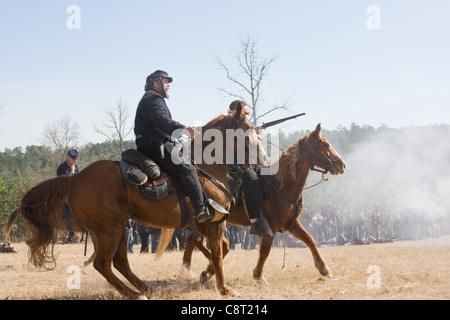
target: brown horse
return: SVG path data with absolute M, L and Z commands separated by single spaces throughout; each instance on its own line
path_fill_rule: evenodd
M 76 219 L 73 215 L 69 216 L 62 213 L 56 217 L 57 221 L 57 229 L 61 231 L 68 232 L 83 232 L 87 231 Z M 15 220 L 21 212 L 21 207 L 13 211 L 10 216 L 5 227 L 4 233 L 7 237 L 11 230 L 13 224 Z M 90 232 L 94 248 L 94 251 L 90 257 L 84 263 L 85 267 L 94 261 L 96 253 L 97 247 L 97 240 L 96 235 Z
M 150 200 L 137 191 L 125 188 L 118 164 L 114 161 L 102 160 L 90 165 L 75 176 L 61 176 L 42 182 L 26 193 L 21 202 L 20 209 L 32 234 L 27 241 L 30 251 L 30 261 L 37 266 L 56 262 L 53 252 L 55 233 L 59 226 L 58 218 L 65 203 L 69 204 L 70 209 L 78 221 L 97 236 L 98 247 L 93 266 L 104 278 L 123 295 L 130 299 L 143 298 L 153 290 L 132 272 L 129 265 L 127 255 L 125 230 L 124 226 L 126 219 L 132 219 L 144 225 L 173 229 L 181 226 L 182 217 L 176 194 L 171 193 L 159 200 Z M 211 258 L 216 276 L 217 288 L 222 295 L 238 293 L 226 285 L 223 272 L 222 242 L 224 238 L 225 222 L 221 223 L 205 223 L 197 225 L 198 231 L 208 239 L 211 249 Z M 214 127 L 221 131 L 224 137 L 227 129 L 241 129 L 245 132 L 253 127 L 246 117 L 248 113 L 240 103 L 235 114 L 229 112 L 227 116 L 222 115 L 209 122 L 207 126 Z M 208 197 L 218 203 L 228 211 L 233 200 L 210 180 L 199 174 L 203 187 Z M 229 192 L 227 181 L 227 163 L 215 163 L 197 165 Z M 139 291 L 137 292 L 131 289 L 112 272 L 112 265 Z M 229 144 L 222 143 L 220 152 L 225 155 Z M 236 156 L 238 147 L 233 143 L 234 156 Z M 202 149 L 210 145 L 202 140 Z M 217 146 L 217 141 L 209 143 Z
M 267 219 L 273 231 L 288 231 L 306 244 L 312 253 L 315 265 L 321 274 L 328 277 L 332 277 L 330 270 L 321 256 L 313 238 L 300 223 L 298 219 L 303 208 L 302 200 L 302 193 L 309 171 L 314 170 L 324 173 L 329 172 L 333 175 L 344 173 L 345 163 L 326 139 L 321 135 L 321 125 L 319 124 L 313 132 L 297 140 L 297 142 L 282 153 L 277 163 L 278 171 L 273 175 L 263 177 L 271 191 L 270 197 L 264 200 L 263 207 L 263 214 Z M 204 244 L 204 238 L 198 240 L 193 234 L 188 238 L 183 259 L 183 267 L 182 272 L 191 275 L 191 262 L 193 249 L 196 247 L 210 260 L 211 254 Z M 274 237 L 267 236 L 262 238 L 260 248 L 260 255 L 257 265 L 253 271 L 253 279 L 267 281 L 263 273 L 263 266 L 269 254 Z M 232 224 L 244 226 L 249 226 L 250 222 L 242 204 L 230 212 L 230 217 L 227 221 Z M 201 275 L 200 280 L 202 284 L 214 275 L 214 269 L 209 267 Z M 224 237 L 224 257 L 229 250 L 228 241 Z

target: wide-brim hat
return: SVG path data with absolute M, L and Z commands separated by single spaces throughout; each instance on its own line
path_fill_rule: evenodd
M 146 82 L 147 84 L 151 82 L 152 81 L 158 80 L 162 78 L 167 79 L 170 84 L 173 80 L 173 78 L 169 76 L 167 72 L 160 70 L 158 70 L 154 72 L 147 77 Z

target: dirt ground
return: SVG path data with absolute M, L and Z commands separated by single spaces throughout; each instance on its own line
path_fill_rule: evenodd
M 450 300 L 450 235 L 440 238 L 358 246 L 354 245 L 323 247 L 319 250 L 333 273 L 334 278 L 324 278 L 316 270 L 309 250 L 302 248 L 286 248 L 285 269 L 283 267 L 284 248 L 273 248 L 264 268 L 269 285 L 253 280 L 251 275 L 259 254 L 259 250 L 241 251 L 232 250 L 226 258 L 224 265 L 227 284 L 239 292 L 241 297 L 222 297 L 215 288 L 214 279 L 201 288 L 195 280 L 183 278 L 178 274 L 181 268 L 182 252 L 178 251 L 165 253 L 161 260 L 155 262 L 153 254 L 139 254 L 139 245 L 135 246 L 135 253 L 129 255 L 130 264 L 135 273 L 157 291 L 149 299 L 164 300 L 317 300 L 431 300 Z M 58 245 L 54 248 L 58 255 L 56 268 L 50 271 L 36 268 L 28 263 L 27 246 L 23 243 L 11 243 L 20 252 L 16 253 L 0 254 L 0 299 L 5 300 L 68 299 L 91 300 L 113 300 L 122 298 L 92 266 L 84 266 L 84 244 L 72 244 Z M 197 277 L 206 266 L 207 262 L 199 251 L 195 251 L 193 258 L 193 274 Z M 92 254 L 92 244 L 88 244 L 88 255 Z

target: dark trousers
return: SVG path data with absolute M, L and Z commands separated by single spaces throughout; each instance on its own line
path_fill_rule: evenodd
M 138 230 L 139 236 L 141 240 L 141 247 L 140 252 L 143 253 L 148 253 L 149 251 L 149 241 L 150 233 L 146 231 L 146 229 L 145 227 L 141 228 L 138 225 Z
M 145 138 L 139 138 L 136 142 L 138 151 L 149 157 L 164 171 L 175 178 L 180 184 L 185 195 L 188 196 L 196 212 L 198 213 L 200 209 L 205 203 L 207 199 L 199 180 L 197 170 L 192 164 L 188 163 L 182 162 L 179 152 L 176 151 L 174 143 L 169 141 L 165 142 L 163 145 L 164 158 L 161 158 L 161 150 L 159 142 L 154 140 L 149 140 Z M 173 162 L 172 157 L 178 158 L 177 165 Z
M 242 183 L 241 188 L 245 198 L 245 203 L 250 219 L 257 219 L 260 215 L 263 198 L 263 192 L 261 183 L 255 170 L 250 168 L 245 170 L 242 174 Z

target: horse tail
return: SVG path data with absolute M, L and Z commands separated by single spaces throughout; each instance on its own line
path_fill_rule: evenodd
M 161 232 L 159 241 L 158 246 L 155 257 L 155 260 L 159 260 L 164 253 L 168 245 L 171 240 L 174 233 L 175 229 L 162 229 L 162 232 Z
M 28 191 L 22 199 L 20 208 L 23 216 L 27 223 L 27 225 L 31 232 L 31 236 L 26 242 L 29 247 L 29 261 L 36 266 L 42 266 L 46 268 L 51 263 L 55 266 L 47 269 L 53 269 L 56 265 L 54 253 L 54 247 L 58 223 L 58 216 L 62 213 L 64 205 L 68 197 L 71 183 L 71 177 L 67 176 L 61 176 L 43 182 L 37 185 Z
M 20 205 L 19 208 L 18 208 L 11 213 L 10 217 L 9 217 L 4 230 L 4 236 L 7 237 L 8 237 L 11 231 L 13 222 L 15 221 L 21 211 Z

